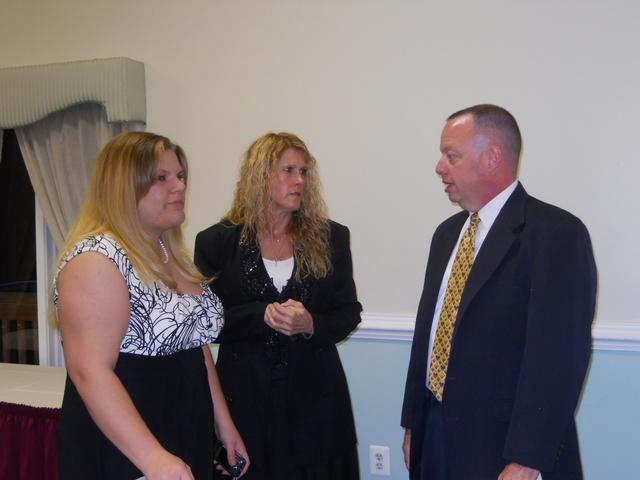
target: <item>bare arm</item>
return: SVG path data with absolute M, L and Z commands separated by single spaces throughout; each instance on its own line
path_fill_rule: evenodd
M 124 387 L 114 372 L 120 345 L 128 324 L 129 314 L 129 297 L 124 278 L 112 262 L 99 253 L 89 252 L 77 256 L 64 267 L 58 278 L 58 312 L 68 374 L 78 391 L 95 423 L 123 454 L 143 472 L 148 480 L 192 480 L 193 476 L 186 464 L 163 448 L 144 423 Z
M 235 451 L 239 454 L 246 460 L 246 464 L 242 471 L 241 476 L 245 474 L 250 464 L 250 460 L 243 441 L 232 420 L 222 389 L 211 352 L 208 346 L 206 345 L 202 347 L 207 371 L 212 400 L 214 407 L 214 414 L 216 430 L 217 435 L 225 446 L 228 456 L 228 461 L 230 465 L 237 463 L 235 456 Z

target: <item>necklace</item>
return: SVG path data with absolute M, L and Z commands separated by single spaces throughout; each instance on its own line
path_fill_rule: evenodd
M 160 238 L 158 238 L 158 243 L 163 255 L 163 263 L 167 264 L 169 260 L 169 257 L 167 249 L 162 239 Z
M 282 260 L 281 256 L 282 248 L 282 239 L 286 237 L 286 233 L 281 236 L 280 238 L 276 239 L 273 230 L 270 230 L 271 238 L 273 249 L 275 265 L 276 269 L 278 265 L 278 261 Z

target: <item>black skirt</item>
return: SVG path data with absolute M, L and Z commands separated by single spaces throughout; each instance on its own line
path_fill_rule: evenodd
M 202 349 L 198 347 L 166 356 L 145 356 L 121 353 L 114 371 L 124 386 L 147 426 L 163 447 L 187 463 L 197 479 L 210 479 L 213 474 L 213 446 L 214 442 L 213 409 Z M 134 480 L 143 475 L 105 436 L 95 425 L 71 380 L 67 377 L 57 437 L 58 478 L 62 480 L 86 479 L 115 480 Z

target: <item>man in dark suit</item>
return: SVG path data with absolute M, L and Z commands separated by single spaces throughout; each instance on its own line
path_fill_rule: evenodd
M 516 178 L 522 142 L 518 125 L 510 112 L 493 105 L 477 105 L 452 114 L 447 120 L 441 138 L 441 157 L 436 166 L 450 200 L 465 210 L 444 221 L 434 232 L 416 323 L 408 373 L 401 422 L 405 430 L 403 449 L 411 480 L 535 480 L 540 473 L 543 479 L 582 479 L 574 414 L 591 353 L 591 325 L 595 309 L 596 271 L 589 235 L 583 223 L 570 213 L 529 196 Z M 464 257 L 469 259 L 465 272 Z

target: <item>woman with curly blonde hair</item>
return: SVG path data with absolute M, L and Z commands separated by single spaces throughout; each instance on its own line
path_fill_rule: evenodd
M 328 480 L 359 479 L 355 430 L 347 384 L 336 347 L 360 322 L 361 305 L 357 300 L 353 277 L 348 228 L 328 219 L 315 158 L 301 139 L 290 133 L 269 133 L 254 141 L 244 156 L 232 206 L 221 222 L 199 233 L 196 239 L 195 262 L 204 275 L 214 278 L 210 286 L 224 304 L 226 324 L 219 338 L 218 370 L 233 418 L 245 442 L 253 466 L 245 478 L 257 480 L 322 478 Z

